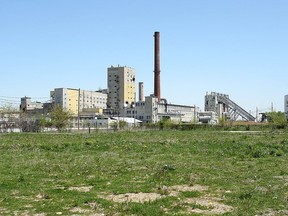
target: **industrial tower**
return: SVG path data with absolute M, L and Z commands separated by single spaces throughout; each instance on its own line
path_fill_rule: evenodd
M 116 67 L 112 66 L 108 68 L 107 79 L 108 93 L 108 97 L 107 102 L 108 108 L 111 108 L 119 111 L 119 109 L 124 109 L 122 108 L 128 107 L 134 104 L 135 100 L 135 75 L 136 73 L 134 68 L 123 66 L 119 66 L 119 65 Z

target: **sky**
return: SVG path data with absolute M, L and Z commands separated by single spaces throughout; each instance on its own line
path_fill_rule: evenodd
M 128 66 L 136 69 L 136 82 L 144 82 L 144 94 L 147 96 L 153 93 L 154 63 L 154 32 L 159 30 L 160 36 L 161 97 L 166 99 L 171 103 L 183 105 L 195 105 L 204 110 L 204 97 L 206 93 L 215 92 L 228 94 L 229 98 L 254 115 L 257 107 L 259 112 L 277 111 L 284 111 L 284 95 L 288 94 L 288 80 L 286 75 L 288 70 L 288 0 L 282 0 L 178 0 L 63 0 L 0 0 L 0 105 L 7 103 L 18 105 L 21 97 L 28 96 L 34 101 L 49 101 L 50 91 L 56 88 L 80 88 L 86 90 L 97 90 L 107 88 L 107 68 L 112 65 Z

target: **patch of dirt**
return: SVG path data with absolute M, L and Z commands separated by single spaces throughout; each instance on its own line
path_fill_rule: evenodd
M 181 192 L 192 191 L 197 191 L 202 192 L 200 191 L 205 191 L 209 188 L 207 186 L 197 185 L 191 185 L 193 186 L 185 185 L 177 185 L 169 187 L 170 190 Z
M 284 185 L 285 186 L 287 186 L 288 184 L 288 176 L 287 175 L 285 176 L 274 176 L 274 178 L 282 180 L 285 182 Z
M 59 190 L 64 190 L 65 188 L 66 187 L 59 185 L 57 185 L 53 188 Z
M 93 214 L 90 216 L 105 216 L 106 214 L 104 213 L 104 209 L 99 205 L 95 202 L 90 202 L 86 204 L 88 206 L 93 210 Z
M 267 193 L 268 191 L 268 189 L 264 187 L 260 186 L 256 186 L 255 190 L 256 190 L 263 193 Z
M 36 195 L 36 198 L 39 199 L 43 199 L 44 197 L 44 195 L 43 194 L 40 194 Z
M 71 209 L 70 208 L 70 212 L 77 213 L 83 213 L 81 214 L 86 213 L 91 213 L 91 211 L 87 209 L 84 209 L 79 207 L 75 207 Z
M 23 206 L 26 208 L 33 208 L 33 205 L 29 204 Z
M 98 213 L 92 212 L 92 211 L 88 209 L 84 209 L 79 207 L 75 207 L 71 209 L 70 208 L 70 212 L 74 213 L 85 214 L 85 215 L 88 214 L 92 216 L 92 215 L 95 216 L 105 216 L 105 214 L 103 213 Z
M 88 192 L 94 187 L 92 186 L 81 186 L 77 187 L 69 187 L 68 190 L 73 191 L 74 190 L 75 191 L 84 192 Z
M 288 181 L 288 176 L 274 176 L 274 178 L 281 179 L 285 181 Z
M 39 200 L 37 196 L 39 195 L 36 196 L 37 199 L 36 199 L 32 197 L 22 196 L 16 196 L 13 198 L 17 199 L 20 199 L 32 201 L 39 201 Z
M 233 207 L 217 202 L 215 199 L 211 198 L 188 198 L 184 200 L 185 203 L 192 204 L 196 204 L 202 206 L 200 207 L 204 207 L 204 209 L 194 208 L 189 208 L 186 210 L 190 213 L 210 214 L 223 214 L 227 212 L 233 211 Z
M 47 194 L 40 193 L 38 194 L 34 197 L 28 196 L 30 197 L 26 196 L 14 196 L 15 199 L 19 199 L 31 201 L 36 202 L 38 202 L 44 199 L 50 199 L 49 195 Z M 27 209 L 28 207 L 30 205 L 27 205 Z
M 13 190 L 11 193 L 12 196 L 16 196 L 20 194 L 20 191 L 16 190 Z
M 165 194 L 169 194 L 171 196 L 179 196 L 179 193 L 182 192 L 193 191 L 197 191 L 202 192 L 200 191 L 205 191 L 209 188 L 208 187 L 199 185 L 195 185 L 191 186 L 187 185 L 174 185 L 176 186 L 167 187 L 163 187 L 163 189 L 161 189 L 167 193 Z
M 3 214 L 1 213 L 5 214 L 4 213 L 8 215 L 10 212 L 10 211 L 5 208 L 1 208 L 0 206 L 0 213 Z
M 14 211 L 13 213 L 14 215 L 25 216 L 29 216 L 32 214 L 28 211 L 26 210 L 21 212 L 19 211 Z M 36 216 L 46 216 L 46 214 L 44 213 L 37 213 L 32 215 Z
M 46 178 L 41 181 L 48 182 L 54 182 L 55 180 L 54 179 Z
M 209 190 L 207 186 L 195 185 L 191 186 L 187 185 L 177 185 L 169 187 L 164 186 L 159 189 L 162 193 L 141 193 L 143 192 L 137 193 L 129 193 L 113 195 L 102 195 L 98 197 L 106 199 L 116 202 L 133 202 L 142 203 L 156 200 L 162 198 L 170 196 L 178 197 L 181 192 L 193 191 L 197 191 L 201 192 Z M 220 203 L 221 199 L 216 197 L 210 196 L 212 197 L 206 196 L 202 196 L 197 198 L 185 198 L 180 201 L 188 206 L 184 213 L 193 214 L 191 213 L 208 214 L 212 214 L 214 215 L 219 214 L 223 214 L 227 212 L 233 211 L 233 207 Z M 168 207 L 164 212 L 169 212 Z
M 105 197 L 101 197 L 115 202 L 133 202 L 142 203 L 150 201 L 153 201 L 162 197 L 164 197 L 163 196 L 157 193 L 125 193 L 127 194 L 109 195 Z
M 284 216 L 288 215 L 288 210 L 278 210 L 268 209 L 263 213 L 261 213 L 254 216 Z
M 37 195 L 36 194 L 36 199 L 33 200 L 35 201 L 39 201 L 43 199 L 50 199 L 50 196 L 47 194 L 41 193 Z

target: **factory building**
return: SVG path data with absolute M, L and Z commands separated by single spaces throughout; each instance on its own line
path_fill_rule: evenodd
M 145 101 L 138 101 L 132 106 L 126 107 L 120 110 L 120 116 L 126 117 L 133 118 L 140 120 L 143 122 L 151 122 L 155 123 L 157 118 L 157 98 L 153 96 L 147 96 L 146 98 L 145 96 Z
M 50 112 L 52 109 L 52 103 L 48 102 L 47 103 L 37 102 L 37 101 L 35 102 L 31 100 L 31 97 L 26 97 L 26 96 L 21 98 L 20 109 L 21 116 L 23 114 L 37 115 L 35 114 L 42 114 Z
M 210 94 L 206 93 L 205 97 L 205 101 L 204 108 L 205 112 L 213 112 L 215 113 L 221 118 L 225 116 L 225 114 L 228 114 L 228 108 L 225 104 L 220 101 L 219 100 L 220 97 L 229 98 L 229 95 L 224 94 L 220 94 L 213 92 Z
M 33 102 L 31 101 L 31 97 L 26 97 L 26 96 L 22 98 L 21 99 L 20 110 L 23 112 L 29 111 L 37 109 L 43 109 L 43 103 L 39 102 Z
M 199 113 L 199 108 L 194 106 L 180 105 L 167 103 L 166 99 L 162 99 L 158 104 L 158 98 L 153 95 L 145 97 L 145 101 L 137 101 L 133 107 L 129 107 L 121 109 L 120 116 L 123 116 L 133 118 L 140 120 L 145 123 L 155 123 L 160 121 L 164 119 L 169 119 L 174 122 L 194 122 L 198 121 L 197 117 L 198 111 Z
M 229 96 L 230 95 L 213 92 L 212 91 L 209 95 L 208 92 L 205 96 L 205 103 L 204 108 L 206 112 L 215 112 L 218 117 L 223 118 L 230 119 L 231 121 L 235 121 L 239 119 L 246 121 L 250 121 L 254 122 L 255 121 L 255 117 L 250 114 L 250 113 L 246 111 L 241 107 L 229 98 Z
M 119 66 L 119 65 L 116 67 L 112 66 L 108 68 L 107 76 L 108 96 L 107 102 L 108 108 L 114 109 L 118 111 L 123 108 L 126 107 L 133 105 L 135 101 L 135 75 L 136 73 L 134 68 L 123 66 Z
M 139 82 L 139 101 L 134 103 L 132 99 L 132 106 L 128 105 L 123 107 L 123 109 L 120 109 L 120 116 L 135 118 L 140 120 L 145 123 L 155 123 L 163 119 L 169 119 L 175 122 L 194 122 L 198 121 L 197 116 L 198 111 L 199 113 L 199 108 L 195 106 L 180 105 L 168 103 L 166 99 L 161 98 L 160 77 L 160 33 L 155 31 L 154 36 L 154 94 L 145 97 L 145 101 L 144 99 L 143 90 L 144 86 L 143 82 Z M 135 87 L 133 90 L 131 87 L 131 94 L 135 95 Z M 133 83 L 134 87 L 135 76 L 133 76 Z M 109 88 L 109 95 L 111 92 Z M 135 97 L 132 98 L 135 99 Z
M 101 91 L 92 91 L 84 90 L 69 88 L 55 88 L 54 90 L 50 92 L 50 96 L 52 99 L 54 105 L 59 106 L 66 110 L 71 112 L 71 114 L 75 116 L 79 113 L 86 112 L 92 112 L 101 113 L 103 109 L 107 109 L 107 93 L 105 90 Z
M 166 99 L 161 98 L 160 77 L 160 33 L 155 31 L 154 36 L 155 45 L 154 48 L 154 93 L 149 96 L 144 97 L 144 83 L 139 81 L 139 94 L 138 101 L 136 101 L 136 86 L 135 82 L 136 72 L 135 68 L 120 65 L 107 68 L 107 90 L 101 91 L 91 91 L 69 88 L 56 88 L 49 93 L 52 100 L 52 104 L 61 107 L 65 110 L 70 112 L 74 116 L 72 124 L 73 126 L 83 126 L 85 121 L 94 121 L 99 118 L 99 119 L 116 117 L 129 118 L 134 118 L 144 123 L 155 123 L 160 121 L 163 119 L 169 119 L 175 122 L 197 122 L 198 120 L 199 107 L 194 106 L 180 105 L 168 103 Z

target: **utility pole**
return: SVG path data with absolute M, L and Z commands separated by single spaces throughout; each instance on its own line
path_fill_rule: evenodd
M 194 103 L 194 119 L 193 120 L 195 125 L 196 121 L 196 105 Z
M 80 125 L 80 89 L 79 87 L 78 96 L 78 119 L 77 117 L 78 124 L 78 132 L 80 128 L 79 123 Z
M 136 92 L 134 92 L 134 116 L 133 114 L 134 120 L 134 127 L 136 127 L 136 116 L 137 118 L 136 109 Z

